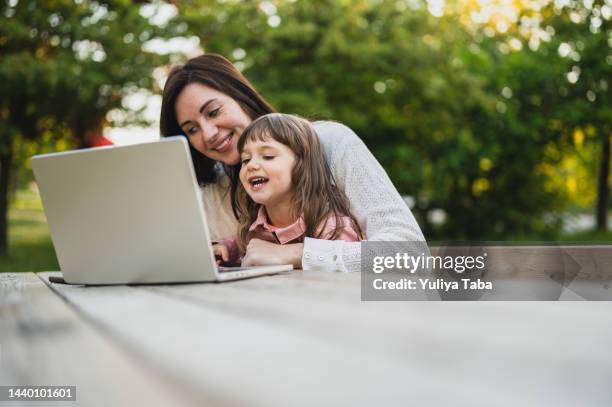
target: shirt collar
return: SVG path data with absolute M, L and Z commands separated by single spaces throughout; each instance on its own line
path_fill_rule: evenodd
M 277 227 L 269 224 L 267 214 L 264 206 L 261 205 L 258 211 L 257 218 L 250 227 L 248 231 L 253 231 L 258 227 L 260 227 L 275 234 L 280 244 L 285 244 L 298 238 L 303 236 L 306 230 L 306 226 L 302 215 L 296 222 L 284 227 Z
M 267 215 L 265 211 L 265 207 L 262 205 L 260 205 L 259 208 L 256 220 L 255 220 L 249 228 L 249 232 L 255 230 L 257 226 L 262 226 L 267 229 L 269 225 L 267 221 Z

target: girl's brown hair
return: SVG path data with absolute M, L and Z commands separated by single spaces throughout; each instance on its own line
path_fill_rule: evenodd
M 322 148 L 315 130 L 309 121 L 293 115 L 274 113 L 260 117 L 252 122 L 243 132 L 237 144 L 238 150 L 241 154 L 245 144 L 249 141 L 273 139 L 289 147 L 297 157 L 291 175 L 293 188 L 292 205 L 292 217 L 296 219 L 302 214 L 306 228 L 305 236 L 309 237 L 320 238 L 328 219 L 333 215 L 336 227 L 330 239 L 338 238 L 343 228 L 342 217 L 347 216 L 360 237 L 364 236 L 356 220 L 350 212 L 349 200 L 343 191 L 338 188 L 323 154 Z M 239 225 L 238 242 L 241 250 L 245 250 L 250 226 L 256 219 L 260 205 L 253 201 L 240 183 L 236 189 L 232 200 L 236 203 L 236 209 Z
M 179 135 L 186 136 L 177 121 L 175 107 L 177 97 L 187 85 L 195 82 L 203 84 L 223 93 L 235 100 L 246 114 L 253 120 L 263 115 L 276 111 L 255 89 L 252 85 L 233 64 L 221 55 L 211 54 L 206 54 L 188 60 L 184 65 L 175 67 L 169 75 L 164 86 L 160 119 L 160 127 L 161 135 L 165 137 Z M 200 185 L 216 182 L 217 178 L 214 168 L 215 162 L 198 151 L 190 145 L 190 150 L 197 179 Z M 235 182 L 236 180 L 238 166 L 231 166 L 224 165 L 225 170 Z

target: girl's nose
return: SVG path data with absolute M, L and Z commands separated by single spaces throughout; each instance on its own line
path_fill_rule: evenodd
M 251 158 L 247 164 L 247 170 L 255 170 L 259 168 L 259 164 L 257 160 L 252 158 Z

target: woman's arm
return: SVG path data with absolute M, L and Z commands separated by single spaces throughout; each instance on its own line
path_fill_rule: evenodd
M 367 240 L 425 242 L 423 234 L 410 210 L 391 182 L 385 171 L 365 145 L 350 128 L 339 123 L 329 122 L 317 122 L 315 126 L 331 170 L 339 187 L 343 189 L 349 199 L 352 212 L 366 236 Z M 330 241 L 307 238 L 304 243 L 304 251 L 302 259 L 302 268 L 309 269 L 360 271 L 361 245 L 356 242 Z M 422 250 L 423 244 L 418 244 L 418 251 Z

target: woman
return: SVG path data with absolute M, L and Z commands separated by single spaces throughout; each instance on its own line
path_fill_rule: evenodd
M 238 226 L 233 210 L 232 195 L 237 185 L 240 158 L 237 147 L 238 138 L 251 121 L 275 110 L 254 88 L 246 78 L 223 56 L 207 54 L 189 60 L 186 64 L 172 69 L 164 87 L 160 123 L 162 136 L 183 135 L 188 138 L 197 179 L 202 187 L 203 201 L 212 240 L 236 234 Z M 387 241 L 425 241 L 422 233 L 414 217 L 382 168 L 361 140 L 346 126 L 333 122 L 314 122 L 314 126 L 323 148 L 326 159 L 338 185 L 346 194 L 350 202 L 351 210 L 368 240 Z M 360 271 L 361 246 L 359 242 L 334 241 L 306 238 L 304 243 L 281 245 L 256 239 L 249 241 L 242 265 L 293 264 L 295 268 L 326 270 Z

